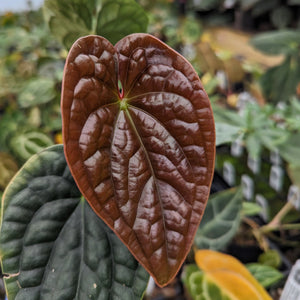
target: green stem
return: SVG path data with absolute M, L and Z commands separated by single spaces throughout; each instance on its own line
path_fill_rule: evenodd
M 300 228 L 300 224 L 282 224 L 282 221 L 285 216 L 293 209 L 294 209 L 294 206 L 291 201 L 287 201 L 283 207 L 280 210 L 269 223 L 259 229 L 262 233 L 266 233 L 272 231 L 282 229 L 286 230 L 291 229 L 298 229 Z
M 270 226 L 269 224 L 261 227 L 260 230 L 263 233 L 267 233 L 276 230 L 300 230 L 300 223 L 296 223 L 294 224 L 281 224 Z
M 290 202 L 292 201 L 288 201 L 280 210 L 275 216 L 266 226 L 276 226 L 280 224 L 285 216 L 293 209 L 294 209 L 294 205 Z

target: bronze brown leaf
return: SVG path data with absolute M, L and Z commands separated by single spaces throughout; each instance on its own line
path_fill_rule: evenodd
M 214 167 L 215 147 L 215 135 L 213 115 L 208 97 L 196 73 L 186 59 L 156 38 L 147 34 L 132 34 L 122 39 L 114 46 L 104 38 L 99 36 L 89 36 L 81 38 L 74 43 L 67 58 L 64 74 L 62 97 L 63 136 L 66 158 L 73 176 L 80 190 L 95 211 L 127 246 L 132 253 L 154 278 L 159 286 L 167 285 L 175 276 L 190 249 L 208 199 Z

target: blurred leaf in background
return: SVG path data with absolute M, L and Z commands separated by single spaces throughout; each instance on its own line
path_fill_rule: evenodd
M 0 152 L 0 188 L 3 189 L 4 189 L 9 182 L 10 180 L 18 170 L 18 166 L 13 157 L 7 153 Z
M 247 269 L 251 272 L 251 273 L 258 281 L 265 288 L 267 288 L 281 280 L 283 278 L 283 274 L 273 267 L 256 263 L 246 264 Z
M 239 138 L 242 139 L 250 155 L 253 159 L 257 159 L 260 155 L 263 147 L 264 147 L 270 150 L 274 150 L 287 142 L 290 136 L 289 132 L 282 128 L 278 127 L 273 117 L 275 110 L 272 106 L 268 105 L 261 107 L 256 103 L 247 103 L 243 110 L 238 114 L 237 112 L 228 110 L 215 106 L 214 107 L 215 120 L 218 125 L 215 127 L 220 127 L 224 124 L 228 124 L 232 126 L 232 136 L 229 131 L 227 135 L 227 140 L 234 139 L 239 132 Z M 223 139 L 217 138 L 220 144 Z M 217 134 L 222 134 L 223 133 L 217 130 Z
M 18 102 L 21 108 L 26 108 L 41 104 L 47 103 L 54 99 L 56 95 L 55 90 L 55 81 L 52 79 L 39 77 L 37 78 L 33 78 L 23 84 L 23 87 L 21 91 L 18 96 Z
M 46 0 L 44 6 L 44 15 L 47 22 L 52 33 L 69 49 L 76 39 L 82 36 L 93 34 L 101 35 L 114 44 L 126 35 L 137 32 L 145 32 L 148 24 L 148 19 L 146 14 L 142 7 L 133 0 L 91 0 L 93 1 L 85 0 L 70 1 L 68 0 Z
M 219 286 L 212 281 L 208 279 L 204 272 L 199 269 L 198 266 L 193 264 L 194 265 L 186 265 L 183 272 L 182 276 L 182 280 L 190 295 L 192 299 L 197 300 L 231 300 L 231 297 L 227 296 Z
M 198 250 L 195 254 L 195 260 L 198 265 L 189 265 L 185 267 L 182 277 L 183 277 L 183 281 L 193 299 L 214 300 L 218 299 L 223 300 L 227 299 L 236 300 L 240 299 L 263 300 L 271 300 L 271 298 L 262 286 L 252 275 L 242 263 L 232 256 L 211 250 Z
M 27 160 L 33 155 L 39 152 L 45 148 L 49 146 L 53 145 L 53 141 L 45 134 L 41 132 L 35 130 L 31 130 L 31 131 L 26 132 L 21 132 L 15 135 L 10 141 L 10 145 L 13 152 L 16 156 L 21 162 L 25 162 Z
M 230 190 L 222 191 L 212 195 L 209 199 L 207 205 L 205 212 L 195 238 L 195 244 L 199 249 L 203 249 L 224 250 L 227 245 L 235 235 L 239 227 L 241 219 L 242 201 L 242 194 L 240 189 L 232 189 Z
M 289 100 L 291 96 L 296 94 L 296 88 L 300 81 L 300 56 L 299 52 L 300 40 L 300 32 L 296 30 L 283 30 L 279 31 L 269 32 L 259 34 L 251 39 L 251 44 L 264 53 L 271 55 L 276 55 L 281 54 L 285 55 L 285 60 L 281 64 L 268 69 L 261 79 L 261 86 L 266 97 L 270 100 L 276 103 Z

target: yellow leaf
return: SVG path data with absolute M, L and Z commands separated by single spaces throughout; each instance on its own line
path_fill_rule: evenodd
M 224 290 L 225 292 L 236 300 L 271 300 L 271 297 L 241 262 L 232 256 L 211 250 L 198 250 L 195 255 L 196 262 L 200 269 L 202 269 L 208 277 Z M 241 290 L 238 286 L 238 281 L 243 287 Z M 253 296 L 248 298 L 244 296 L 248 294 Z
M 231 94 L 227 96 L 227 102 L 230 106 L 235 107 L 237 106 L 238 99 L 238 95 L 236 94 Z
M 205 273 L 205 277 L 212 282 L 218 286 L 223 291 L 233 300 L 259 300 L 264 299 L 255 288 L 251 285 L 249 283 L 244 277 L 237 273 L 226 270 L 218 270 L 214 271 Z
M 207 73 L 204 74 L 201 78 L 202 83 L 204 86 L 208 84 L 210 80 L 211 81 L 212 80 L 212 76 L 211 74 L 207 72 Z
M 61 133 L 57 133 L 56 135 L 55 133 L 54 141 L 55 139 L 55 144 L 62 144 L 63 142 L 62 138 L 62 134 Z

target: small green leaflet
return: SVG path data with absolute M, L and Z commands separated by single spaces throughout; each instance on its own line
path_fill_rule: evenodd
M 274 268 L 269 266 L 256 263 L 252 263 L 247 265 L 248 270 L 249 270 L 252 274 L 259 282 L 263 287 L 267 288 L 276 283 L 283 278 L 283 274 Z

